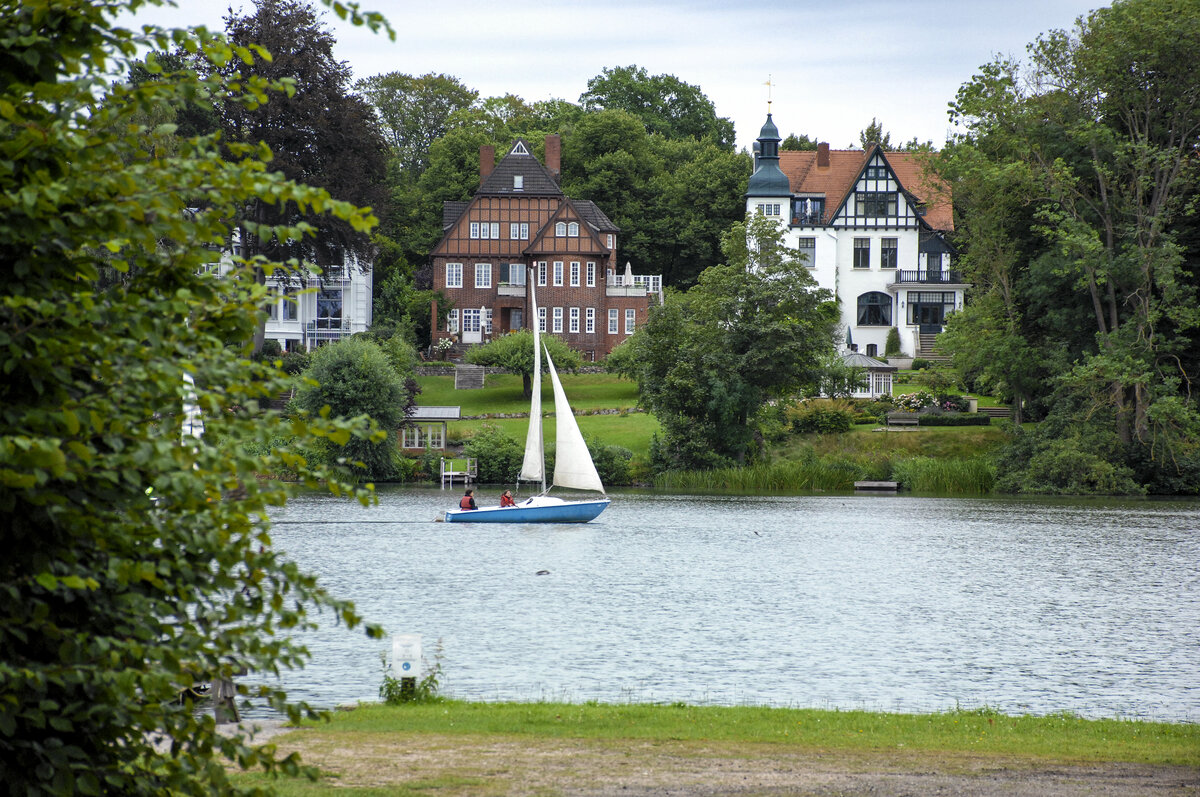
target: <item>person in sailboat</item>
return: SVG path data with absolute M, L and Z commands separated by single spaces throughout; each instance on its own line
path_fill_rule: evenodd
M 475 510 L 477 507 L 473 496 L 474 490 L 469 488 L 465 492 L 464 496 L 460 500 L 460 509 L 467 510 Z
M 500 508 L 517 506 L 513 498 L 510 490 L 505 490 L 500 499 Z

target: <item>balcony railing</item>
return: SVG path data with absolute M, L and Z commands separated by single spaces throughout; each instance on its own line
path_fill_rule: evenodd
M 609 274 L 606 285 L 612 296 L 611 289 L 626 289 L 635 290 L 639 289 L 647 293 L 662 293 L 662 275 L 634 275 L 630 277 L 624 274 Z M 631 293 L 627 295 L 635 295 Z
M 791 222 L 792 226 L 818 226 L 821 222 L 822 212 L 817 211 L 813 212 L 801 212 L 793 214 Z
M 915 270 L 900 270 L 896 272 L 895 282 L 910 284 L 963 284 L 964 280 L 962 272 L 948 269 L 934 270 L 919 269 Z
M 526 285 L 522 284 L 499 283 L 498 288 L 498 296 L 525 297 L 527 292 Z

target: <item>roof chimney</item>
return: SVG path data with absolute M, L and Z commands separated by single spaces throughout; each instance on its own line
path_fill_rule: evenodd
M 495 165 L 495 151 L 494 146 L 488 145 L 480 146 L 480 176 L 481 180 L 489 176 L 493 170 Z
M 561 137 L 556 134 L 546 135 L 545 142 L 545 166 L 556 182 L 560 182 L 561 166 Z
M 820 168 L 827 168 L 830 166 L 829 145 L 826 141 L 818 144 L 817 153 L 817 166 Z

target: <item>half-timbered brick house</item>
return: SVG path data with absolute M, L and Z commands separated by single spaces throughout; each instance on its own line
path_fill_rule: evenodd
M 546 137 L 544 167 L 525 140 L 517 140 L 498 164 L 492 147 L 480 148 L 480 188 L 469 202 L 445 202 L 443 212 L 444 236 L 432 253 L 434 287 L 453 303 L 446 324 L 439 328 L 435 306 L 432 344 L 449 337 L 468 344 L 487 342 L 494 336 L 540 324 L 540 330 L 556 335 L 589 359 L 601 359 L 645 321 L 650 303 L 661 297 L 661 277 L 634 276 L 630 268 L 620 269 L 616 260 L 619 230 L 592 201 L 567 198 L 560 187 L 561 139 L 554 135 Z M 534 319 L 528 281 L 535 282 L 538 318 Z

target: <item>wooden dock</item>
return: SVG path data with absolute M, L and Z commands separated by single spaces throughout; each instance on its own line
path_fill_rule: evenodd
M 899 483 L 894 481 L 855 481 L 854 486 L 856 492 L 877 493 L 896 493 L 899 487 Z

